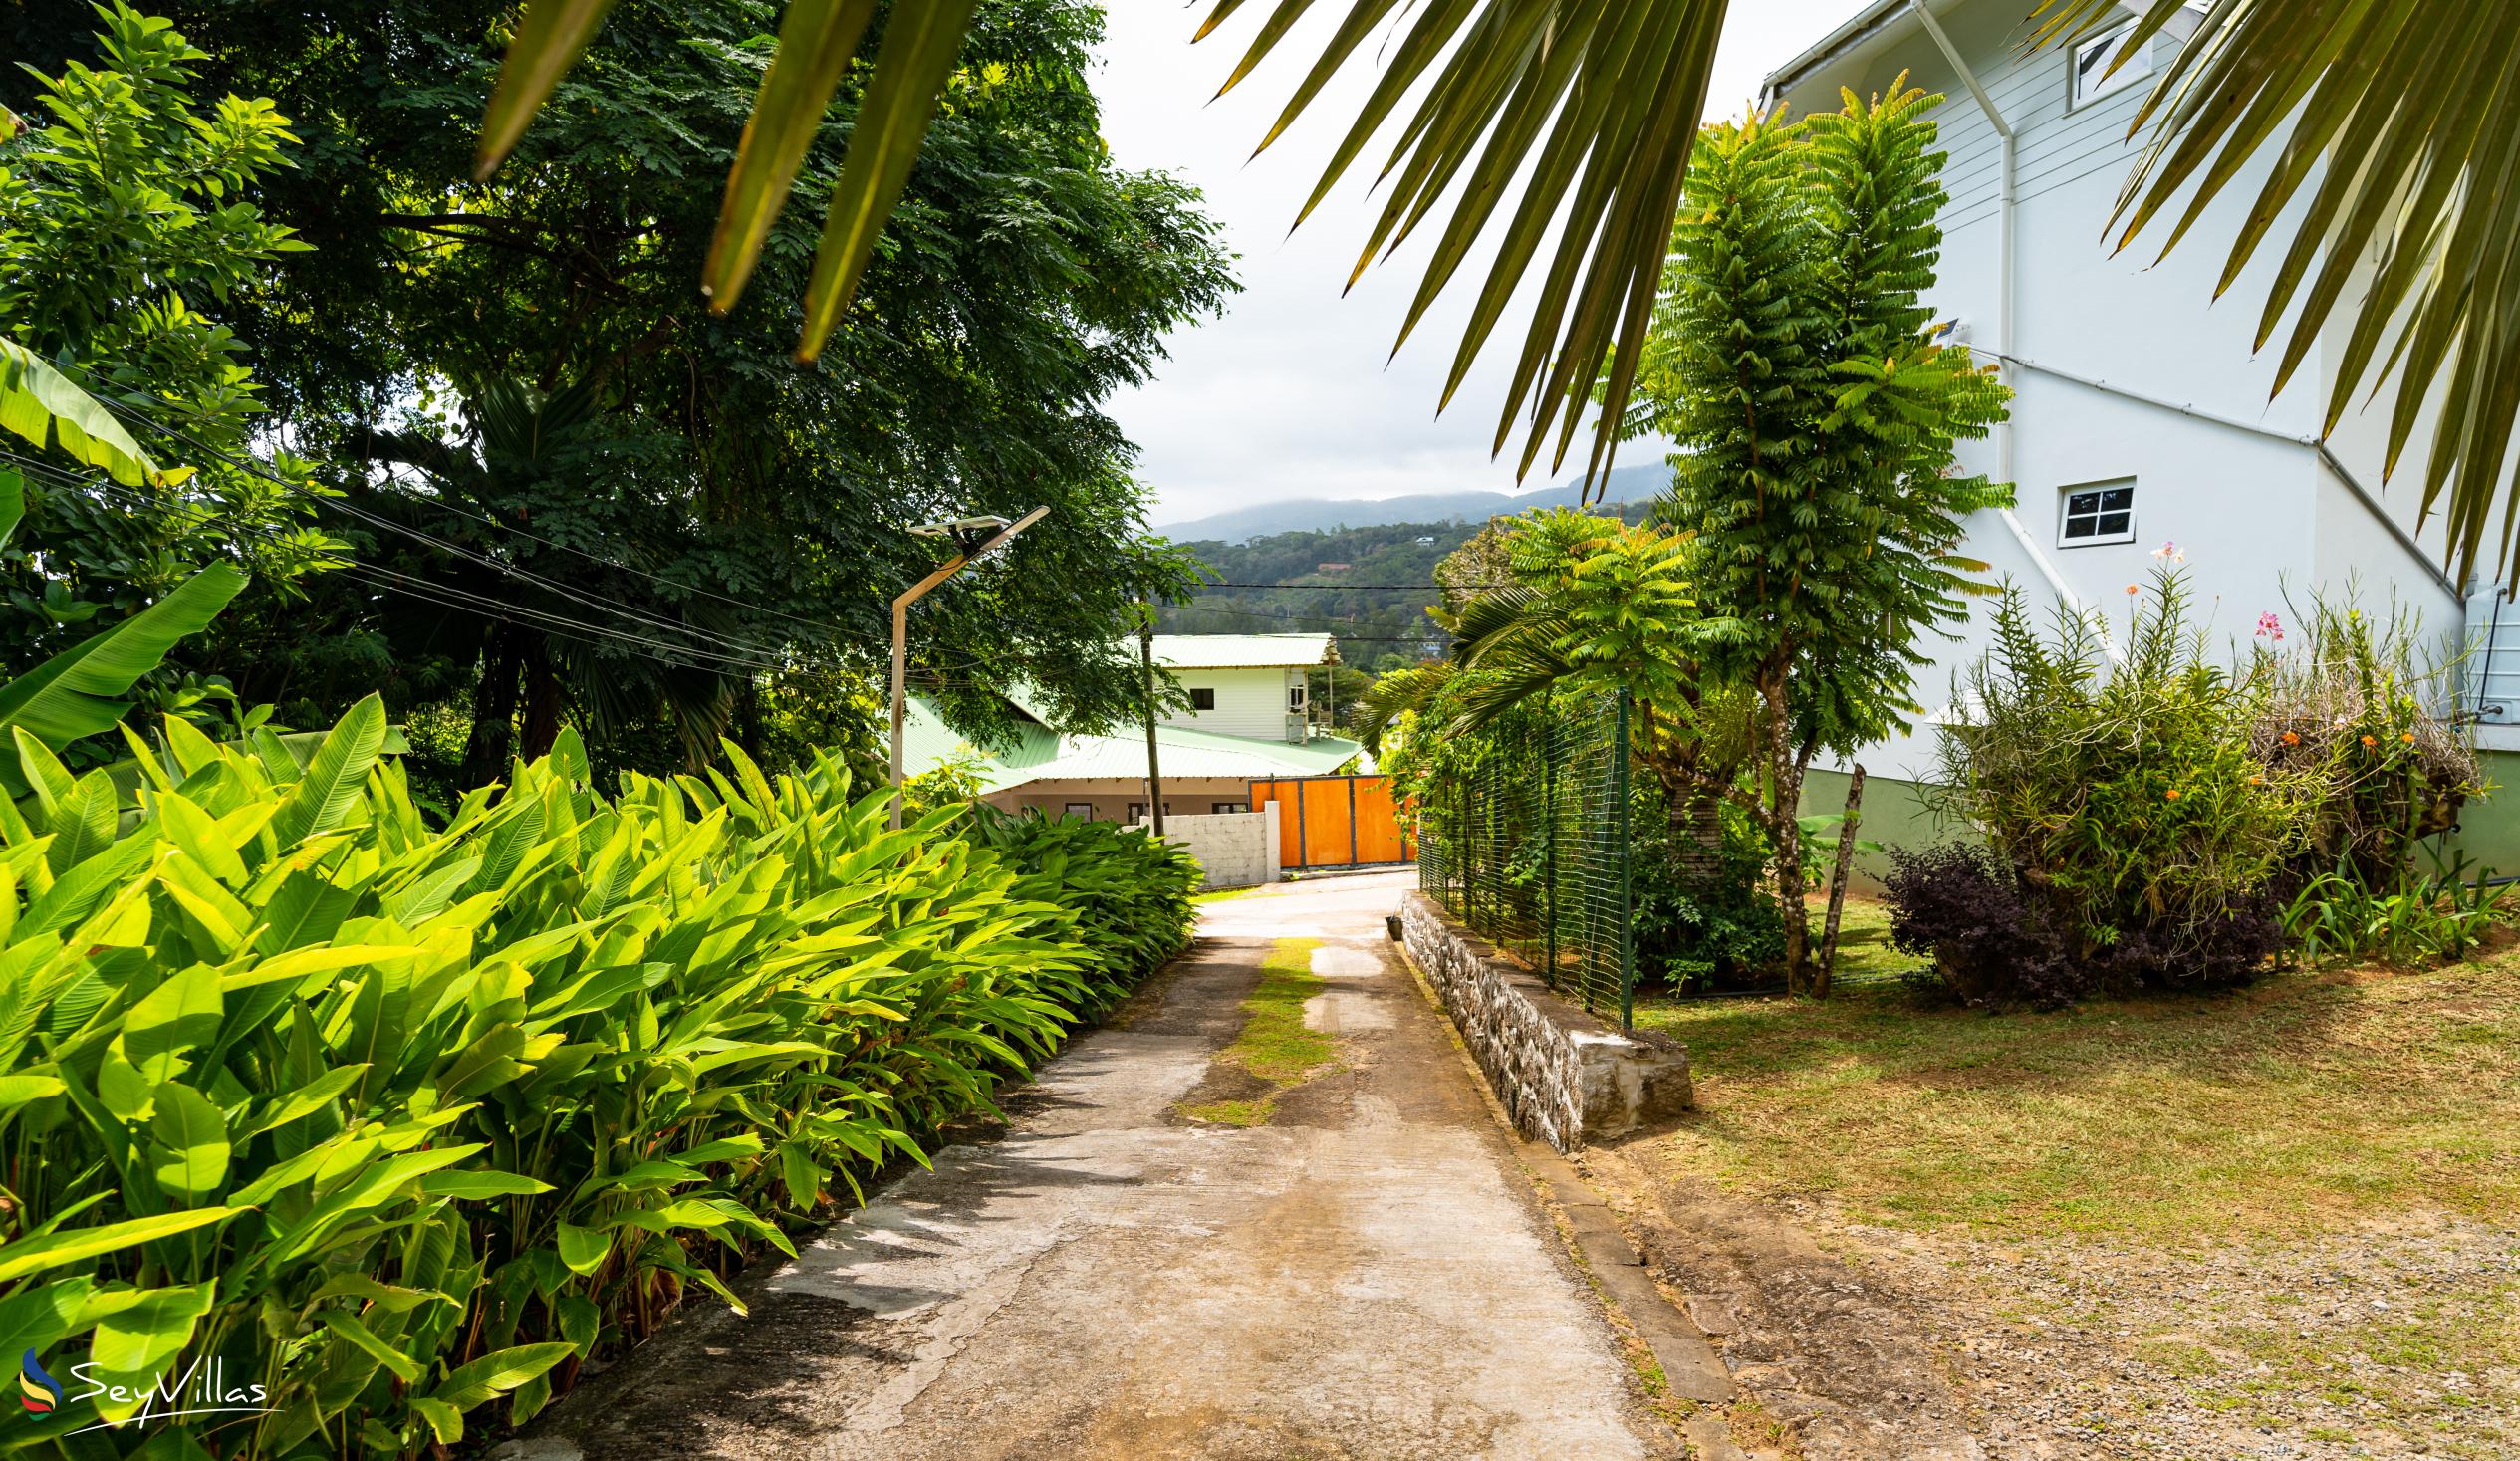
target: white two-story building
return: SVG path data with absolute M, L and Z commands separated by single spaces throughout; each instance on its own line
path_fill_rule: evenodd
M 1336 660 L 1335 637 L 1324 632 L 1246 635 L 1156 635 L 1152 655 L 1187 699 L 1159 715 L 1154 760 L 1166 812 L 1185 816 L 1249 810 L 1251 782 L 1330 774 L 1360 757 L 1361 745 L 1312 728 L 1307 715 L 1307 671 Z M 1011 745 L 975 748 L 944 724 L 931 706 L 913 697 L 905 730 L 905 762 L 913 775 L 957 759 L 976 762 L 983 781 L 983 800 L 1002 808 L 1125 822 L 1143 820 L 1150 802 L 1147 736 L 1142 727 L 1123 727 L 1106 734 L 1069 734 L 1042 721 L 1018 695 L 1011 701 L 1025 722 Z
M 2194 27 L 2194 13 L 2110 74 L 2107 61 L 2127 46 L 2136 9 L 2075 45 L 2030 49 L 2032 0 L 1878 0 L 1769 75 L 1766 94 L 1799 115 L 1889 90 L 1899 75 L 1944 99 L 1932 114 L 1945 153 L 1944 249 L 1929 306 L 1982 361 L 1999 365 L 2015 394 L 2009 424 L 1963 450 L 1963 466 L 2016 484 L 2017 507 L 1972 521 L 1964 549 L 2043 601 L 2062 600 L 2124 624 L 2128 585 L 2146 581 L 2165 542 L 2183 552 L 2207 633 L 2243 653 L 2261 614 L 2353 587 L 2366 609 L 2402 606 L 2446 643 L 2508 636 L 2471 660 L 2468 707 L 2484 711 L 2483 750 L 2520 751 L 2520 615 L 2445 575 L 2443 532 L 2419 515 L 2419 468 L 2429 441 L 2419 430 L 2398 480 L 2383 483 L 2383 440 L 2392 403 L 2387 394 L 2322 442 L 2320 419 L 2351 318 L 2342 314 L 2281 395 L 2271 395 L 2279 344 L 2259 354 L 2253 340 L 2280 246 L 2266 248 L 2217 303 L 2214 284 L 2276 149 L 2266 149 L 2164 259 L 2158 223 L 2120 253 L 2108 228 L 2121 188 L 2149 134 L 2129 136 L 2142 98 Z M 1902 788 L 1876 781 L 1867 796 L 1867 834 L 1904 842 L 1931 837 Z M 1861 756 L 1870 777 L 1911 782 L 1933 771 L 1932 726 Z M 1947 701 L 1951 671 L 1984 652 L 1990 611 L 1984 607 L 1917 684 L 1928 707 Z M 2520 872 L 2520 828 L 2497 840 L 2490 815 L 2470 815 L 2467 840 L 2480 856 Z M 1833 811 L 1846 789 L 1843 774 L 1815 775 L 1808 808 Z

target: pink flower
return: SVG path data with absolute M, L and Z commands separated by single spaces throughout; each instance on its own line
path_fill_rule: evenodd
M 2284 631 L 2277 614 L 2271 611 L 2263 611 L 2257 619 L 2256 637 L 2268 637 L 2280 643 L 2284 637 Z
M 2152 551 L 2152 557 L 2176 563 L 2184 563 L 2184 554 L 2173 541 L 2165 541 L 2160 547 Z

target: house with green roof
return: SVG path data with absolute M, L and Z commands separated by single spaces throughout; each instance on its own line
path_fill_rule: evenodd
M 1186 815 L 1248 810 L 1252 781 L 1330 774 L 1360 758 L 1360 743 L 1323 733 L 1309 723 L 1306 671 L 1337 662 L 1335 635 L 1319 633 L 1243 635 L 1156 635 L 1153 656 L 1186 693 L 1187 705 L 1170 710 L 1155 727 L 1156 757 L 1167 813 Z M 1010 745 L 977 747 L 947 725 L 932 705 L 913 695 L 904 730 L 904 765 L 913 776 L 958 759 L 982 763 L 983 800 L 1001 808 L 1122 821 L 1142 820 L 1149 804 L 1147 738 L 1141 726 L 1101 734 L 1071 734 L 1047 723 L 1021 696 L 1009 697 L 1025 722 Z

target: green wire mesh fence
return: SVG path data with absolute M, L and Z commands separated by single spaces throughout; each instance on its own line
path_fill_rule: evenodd
M 1467 770 L 1429 787 L 1419 807 L 1418 861 L 1421 888 L 1502 952 L 1532 968 L 1553 990 L 1627 1029 L 1633 1020 L 1632 869 L 1630 831 L 1630 707 L 1624 696 L 1604 695 L 1573 713 L 1518 712 L 1472 738 Z

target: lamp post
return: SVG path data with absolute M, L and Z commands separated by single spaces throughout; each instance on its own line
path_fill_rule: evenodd
M 1148 773 L 1147 780 L 1151 829 L 1155 838 L 1162 838 L 1164 831 L 1163 795 L 1158 759 L 1154 661 L 1151 644 L 1154 624 L 1154 612 L 1152 605 L 1141 603 L 1140 642 Z
M 916 536 L 950 538 L 959 549 L 951 559 L 894 599 L 891 604 L 890 754 L 890 829 L 899 831 L 903 821 L 904 749 L 907 611 L 910 605 L 952 577 L 971 562 L 995 550 L 1046 515 L 1050 509 L 1041 506 L 1011 524 L 996 517 L 961 519 L 911 529 Z

